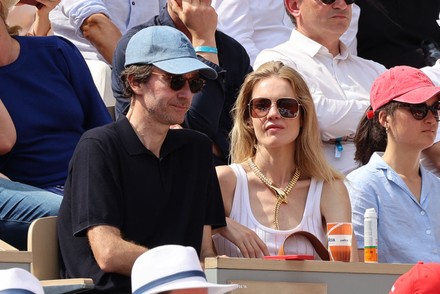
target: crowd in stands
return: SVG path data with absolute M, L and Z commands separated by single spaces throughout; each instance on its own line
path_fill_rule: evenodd
M 367 0 L 307 0 L 238 1 L 234 0 L 158 0 L 134 1 L 86 0 L 38 0 L 35 6 L 21 4 L 18 0 L 0 0 L 0 175 L 0 239 L 25 251 L 27 230 L 33 219 L 57 214 L 61 277 L 92 277 L 98 293 L 160 293 L 149 286 L 171 292 L 184 289 L 206 293 L 210 287 L 218 287 L 218 294 L 232 290 L 236 285 L 211 285 L 204 276 L 190 277 L 187 284 L 158 286 L 155 281 L 172 274 L 163 252 L 172 252 L 182 259 L 182 269 L 203 273 L 198 261 L 216 255 L 251 258 L 275 255 L 282 244 L 287 254 L 319 255 L 303 236 L 296 236 L 286 245 L 283 241 L 297 231 L 311 232 L 325 247 L 328 222 L 353 222 L 353 239 L 350 262 L 364 261 L 364 212 L 371 207 L 378 211 L 379 263 L 440 262 L 440 201 L 436 198 L 440 185 L 440 47 L 439 3 L 435 0 L 424 0 L 421 5 Z M 25 278 L 22 272 L 0 272 L 4 274 Z M 116 119 L 112 119 L 107 106 L 114 106 Z M 136 270 L 150 273 L 150 277 L 138 277 Z

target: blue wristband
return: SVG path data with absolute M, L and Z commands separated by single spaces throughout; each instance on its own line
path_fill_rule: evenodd
M 218 52 L 217 48 L 208 46 L 196 46 L 198 47 L 194 47 L 194 49 L 198 54 L 198 52 L 205 53 L 210 53 L 217 54 Z

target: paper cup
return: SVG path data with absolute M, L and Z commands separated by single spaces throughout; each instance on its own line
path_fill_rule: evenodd
M 337 261 L 349 262 L 350 261 L 352 241 L 352 223 L 340 222 L 334 223 L 327 223 L 328 248 L 330 255 L 330 260 Z

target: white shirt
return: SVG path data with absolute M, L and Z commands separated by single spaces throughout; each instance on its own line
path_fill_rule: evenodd
M 50 18 L 53 30 L 55 35 L 63 36 L 71 41 L 76 45 L 83 55 L 85 59 L 98 60 L 106 61 L 83 35 L 80 28 L 86 18 L 95 13 L 102 13 L 109 17 L 123 35 L 128 29 L 145 22 L 159 13 L 160 5 L 164 2 L 161 0 L 62 0 L 60 4 L 50 13 Z
M 294 26 L 286 12 L 283 0 L 212 0 L 212 6 L 215 8 L 218 15 L 218 29 L 234 38 L 243 45 L 249 55 L 252 65 L 256 57 L 261 50 L 274 47 L 288 40 Z M 353 48 L 352 52 L 356 53 L 356 37 L 360 8 L 354 4 L 352 9 L 353 13 L 352 20 L 349 28 L 341 38 L 344 43 Z
M 254 68 L 258 68 L 261 64 L 273 60 L 278 60 L 296 69 L 304 78 L 309 88 L 313 98 L 318 118 L 322 140 L 326 141 L 344 136 L 353 137 L 359 122 L 370 103 L 369 95 L 372 84 L 377 77 L 387 69 L 381 64 L 352 55 L 345 45 L 341 43 L 341 53 L 334 57 L 325 47 L 293 29 L 290 40 L 271 49 L 265 49 L 257 57 Z M 338 170 L 346 174 L 357 167 L 353 159 L 355 150 L 354 144 L 342 142 L 343 150 L 339 158 L 335 155 L 335 144 L 324 144 L 324 151 L 329 162 Z
M 230 167 L 235 172 L 237 179 L 231 211 L 230 218 L 247 227 L 254 231 L 266 245 L 268 248 L 270 255 L 278 255 L 278 250 L 283 244 L 286 238 L 291 234 L 298 231 L 307 231 L 313 234 L 326 246 L 327 242 L 327 237 L 322 226 L 322 218 L 320 206 L 323 185 L 323 181 L 318 181 L 312 177 L 302 218 L 298 226 L 294 228 L 286 230 L 278 230 L 264 226 L 257 220 L 253 214 L 249 198 L 249 190 L 246 172 L 240 164 L 231 164 Z M 316 259 L 320 259 L 309 241 L 302 236 L 294 236 L 284 245 L 285 254 L 299 254 L 314 255 Z M 228 240 L 217 234 L 212 237 L 218 254 L 233 257 L 243 257 L 238 247 Z

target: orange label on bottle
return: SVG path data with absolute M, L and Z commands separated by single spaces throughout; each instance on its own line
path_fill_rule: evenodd
M 369 248 L 364 248 L 364 262 L 369 263 L 376 263 L 378 262 L 378 258 L 377 249 L 376 247 L 371 247 Z

